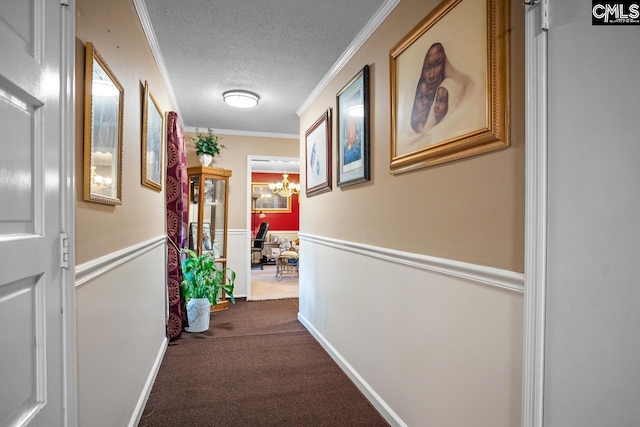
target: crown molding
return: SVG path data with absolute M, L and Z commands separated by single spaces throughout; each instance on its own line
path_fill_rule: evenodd
M 296 112 L 299 117 L 304 113 L 320 94 L 343 68 L 346 64 L 362 46 L 378 27 L 387 17 L 395 7 L 399 4 L 400 0 L 387 0 L 378 10 L 368 23 L 360 32 L 353 41 L 320 82 L 305 101 Z
M 182 119 L 182 116 L 168 72 L 165 65 L 163 57 L 156 38 L 144 0 L 133 0 L 134 5 L 141 23 L 148 42 L 153 54 L 175 112 L 178 114 L 178 118 L 182 127 L 184 128 L 184 123 Z
M 221 135 L 236 135 L 241 136 L 262 137 L 271 138 L 288 139 L 292 139 L 299 140 L 299 134 L 272 133 L 268 132 L 250 131 L 242 130 L 220 129 L 211 128 L 213 133 Z M 183 132 L 189 132 L 196 133 L 196 127 L 185 127 Z

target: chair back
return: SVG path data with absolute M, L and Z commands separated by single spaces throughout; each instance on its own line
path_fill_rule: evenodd
M 253 247 L 256 248 L 263 248 L 264 246 L 264 241 L 269 228 L 269 223 L 267 222 L 262 222 L 259 227 L 259 229 L 254 240 Z

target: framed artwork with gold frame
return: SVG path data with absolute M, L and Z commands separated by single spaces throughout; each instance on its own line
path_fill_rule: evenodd
M 271 191 L 268 183 L 258 182 L 252 182 L 252 194 L 256 196 L 253 207 L 253 212 L 262 211 L 262 212 L 279 213 L 287 213 L 291 212 L 291 197 L 284 197 Z
M 426 167 L 508 147 L 510 143 L 509 134 L 509 0 L 444 0 L 397 44 L 390 52 L 391 118 L 391 147 L 390 170 L 395 174 Z
M 164 132 L 164 116 L 149 88 L 149 84 L 145 80 L 144 89 L 143 116 L 142 137 L 142 184 L 155 190 L 162 191 Z
M 122 152 L 124 89 L 104 59 L 91 42 L 86 42 L 86 48 L 84 86 L 85 91 L 84 112 L 83 200 L 111 205 L 118 205 L 122 203 Z

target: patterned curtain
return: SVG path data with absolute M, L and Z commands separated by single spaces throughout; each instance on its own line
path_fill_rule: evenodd
M 185 248 L 187 243 L 188 187 L 188 179 L 186 165 L 186 155 L 184 145 L 184 135 L 178 119 L 178 115 L 174 112 L 168 112 L 167 152 L 168 160 L 166 178 L 167 224 L 168 246 L 168 284 L 169 306 L 168 338 L 174 339 L 180 336 L 182 330 L 183 318 L 180 299 L 180 284 L 182 280 L 182 275 L 180 263 L 180 249 Z

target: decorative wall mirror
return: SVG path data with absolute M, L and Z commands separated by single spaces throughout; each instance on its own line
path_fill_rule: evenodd
M 84 171 L 83 196 L 84 200 L 112 205 L 122 204 L 121 198 L 123 113 L 124 90 L 111 70 L 90 41 L 86 44 L 85 77 L 84 143 Z

